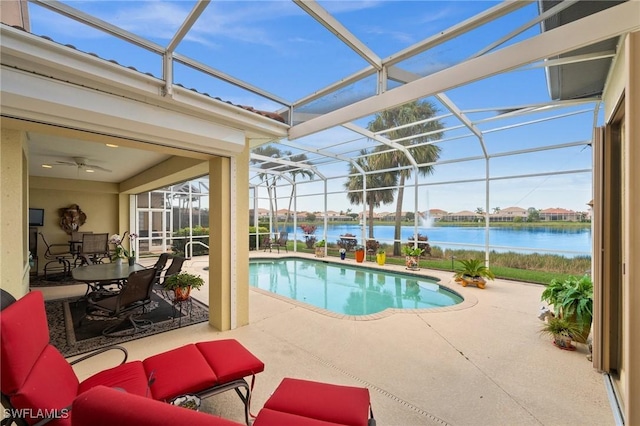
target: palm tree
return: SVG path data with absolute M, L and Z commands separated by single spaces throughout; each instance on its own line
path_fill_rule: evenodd
M 267 183 L 267 188 L 269 199 L 271 216 L 275 218 L 275 232 L 279 233 L 278 219 L 277 210 L 277 183 L 282 177 L 276 174 L 260 173 L 258 176 L 262 181 Z M 282 152 L 277 148 L 271 145 L 265 145 L 267 146 L 255 148 L 252 152 L 259 155 L 276 159 L 286 158 L 293 162 L 306 163 L 307 159 L 305 154 L 294 155 L 290 152 L 286 151 Z M 297 176 L 309 177 L 313 177 L 313 172 L 307 169 L 301 169 L 291 165 L 284 165 L 275 161 L 273 162 L 263 162 L 260 160 L 251 160 L 251 163 L 261 163 L 261 168 L 266 170 L 271 169 L 276 169 L 281 172 L 288 172 L 294 182 Z M 284 225 L 285 229 L 289 218 L 295 185 L 292 185 L 291 194 L 289 198 L 289 206 Z
M 309 178 L 310 179 L 315 175 L 310 169 L 295 168 L 289 165 L 286 169 L 291 177 L 294 183 L 291 187 L 291 192 L 289 198 L 289 205 L 287 211 L 287 213 L 283 227 L 286 229 L 286 227 L 291 215 L 291 211 L 292 203 L 294 195 L 296 177 L 300 176 Z M 299 155 L 294 155 L 289 158 L 289 161 L 300 163 L 307 163 L 308 157 L 304 154 L 297 154 Z M 289 155 L 292 153 L 288 153 Z
M 373 224 L 373 217 L 374 207 L 378 207 L 382 204 L 391 204 L 393 201 L 397 183 L 397 174 L 389 173 L 366 174 L 366 203 L 369 209 L 368 213 L 369 221 L 369 234 L 368 238 L 374 239 Z M 347 196 L 351 204 L 359 205 L 363 203 L 363 176 L 353 164 L 349 165 L 349 177 L 344 186 L 347 191 Z M 371 158 L 366 150 L 360 150 L 361 156 L 355 162 L 366 172 L 374 170 L 371 165 Z
M 432 144 L 423 144 L 427 142 L 441 139 L 443 134 L 439 131 L 445 126 L 438 120 L 434 120 L 423 123 L 390 131 L 384 135 L 391 140 L 412 137 L 398 142 L 407 147 L 410 153 L 419 165 L 435 162 L 439 157 L 440 147 Z M 394 255 L 399 256 L 401 252 L 401 230 L 402 210 L 404 194 L 404 182 L 411 177 L 414 169 L 410 167 L 411 163 L 405 154 L 398 150 L 390 150 L 384 144 L 375 149 L 383 154 L 376 157 L 376 169 L 404 168 L 393 173 L 398 175 L 399 185 L 396 207 L 394 241 Z M 368 125 L 368 129 L 373 132 L 377 132 L 411 123 L 417 122 L 435 116 L 437 111 L 434 105 L 426 101 L 420 102 L 414 101 L 407 104 L 378 113 Z M 433 166 L 427 165 L 418 167 L 418 173 L 424 177 L 433 173 Z M 423 136 L 411 137 L 411 135 L 424 134 Z M 412 148 L 413 144 L 419 146 Z

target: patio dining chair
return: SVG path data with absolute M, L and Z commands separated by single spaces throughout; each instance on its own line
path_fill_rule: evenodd
M 284 247 L 285 251 L 288 253 L 287 245 L 288 239 L 288 232 L 284 231 L 281 231 L 279 235 L 281 236 L 274 241 L 269 241 L 268 244 L 269 251 L 271 252 L 272 248 L 277 248 L 279 254 L 280 247 Z M 266 252 L 266 247 L 265 250 Z
M 80 251 L 75 262 L 76 266 L 86 264 L 91 264 L 102 263 L 104 259 L 110 257 L 109 244 L 109 237 L 108 233 L 83 233 L 82 238 L 82 243 Z
M 46 248 L 44 255 L 44 257 L 47 262 L 44 266 L 44 276 L 45 280 L 48 279 L 48 274 L 55 272 L 62 272 L 64 276 L 69 276 L 71 269 L 71 263 L 74 259 L 74 256 L 70 249 L 69 244 L 57 243 L 53 244 L 49 244 L 42 232 L 40 235 Z
M 102 316 L 108 318 L 118 318 L 126 316 L 123 322 L 114 324 L 106 328 L 102 332 L 103 335 L 109 337 L 122 336 L 124 325 L 129 324 L 133 327 L 131 333 L 127 333 L 132 335 L 136 333 L 147 329 L 154 325 L 150 320 L 141 320 L 134 317 L 135 312 L 142 310 L 144 313 L 146 306 L 150 304 L 153 286 L 158 276 L 157 272 L 155 268 L 149 268 L 143 270 L 132 272 L 123 286 L 119 293 L 107 297 L 103 297 L 99 294 L 90 293 L 87 300 L 88 304 L 86 311 L 86 315 L 78 322 L 81 327 L 83 321 L 88 315 L 95 316 Z

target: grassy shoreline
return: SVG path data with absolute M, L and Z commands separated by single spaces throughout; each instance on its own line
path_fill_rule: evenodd
M 571 276 L 581 276 L 590 271 L 591 263 L 591 258 L 587 256 L 582 256 L 574 258 L 567 258 L 559 255 L 531 254 L 523 254 L 511 252 L 504 253 L 490 252 L 490 268 L 498 278 L 544 285 L 548 284 L 553 279 L 565 279 Z M 421 257 L 418 265 L 422 268 L 453 272 L 459 264 L 456 260 L 474 258 L 484 260 L 484 251 L 462 250 L 447 250 L 447 256 L 442 258 L 442 251 L 437 247 L 433 247 L 431 256 Z M 386 263 L 397 265 L 405 265 L 405 256 L 393 256 L 388 253 L 392 251 L 391 247 L 386 247 L 387 254 Z M 339 248 L 329 244 L 326 255 L 339 258 Z M 304 242 L 298 242 L 298 252 L 314 253 L 314 249 L 306 249 Z M 289 241 L 288 248 L 293 252 L 293 242 Z M 353 258 L 354 254 L 350 252 L 346 257 Z M 451 256 L 453 254 L 453 268 Z

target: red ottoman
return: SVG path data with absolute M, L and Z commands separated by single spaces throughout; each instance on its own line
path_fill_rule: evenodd
M 204 398 L 232 389 L 236 392 L 243 402 L 245 407 L 245 420 L 249 424 L 249 415 L 251 391 L 253 386 L 253 377 L 264 370 L 264 364 L 237 341 L 232 339 L 226 339 L 186 345 L 148 358 L 143 361 L 145 371 L 150 380 L 150 390 L 154 399 L 168 401 L 180 395 L 189 394 L 194 394 Z M 252 387 L 249 386 L 244 378 L 252 375 Z
M 365 388 L 337 385 L 290 378 L 285 378 L 267 401 L 257 417 L 253 426 L 281 425 L 325 425 L 336 424 L 354 426 L 365 426 L 375 423 L 371 414 L 371 421 L 368 416 L 371 412 L 369 391 Z

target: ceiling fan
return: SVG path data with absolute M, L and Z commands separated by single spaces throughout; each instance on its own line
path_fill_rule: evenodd
M 92 164 L 88 164 L 88 160 L 83 157 L 73 157 L 73 162 L 65 161 L 55 161 L 59 165 L 70 166 L 74 166 L 78 168 L 78 170 L 84 170 L 88 172 L 97 170 L 98 171 L 109 172 L 113 172 L 110 170 L 97 165 Z

